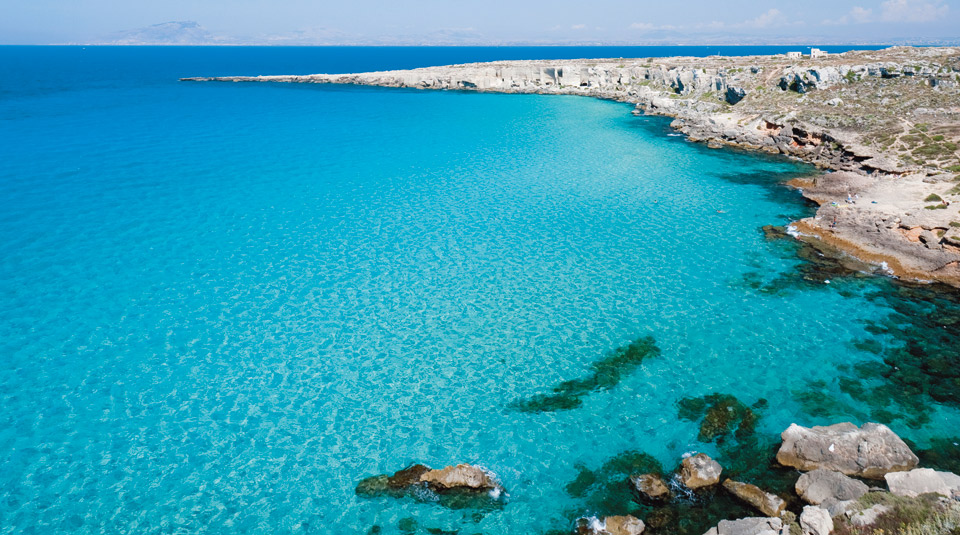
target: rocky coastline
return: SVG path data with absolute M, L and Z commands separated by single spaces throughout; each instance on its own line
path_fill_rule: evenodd
M 960 288 L 960 203 L 960 193 L 960 49 L 895 47 L 877 51 L 856 51 L 816 58 L 789 58 L 785 56 L 692 57 L 542 61 L 506 61 L 370 73 L 182 78 L 187 81 L 319 83 L 492 92 L 583 95 L 635 104 L 634 113 L 673 117 L 671 126 L 692 140 L 714 147 L 731 146 L 785 155 L 813 164 L 826 172 L 791 184 L 820 206 L 815 216 L 792 223 L 791 232 L 801 240 L 837 248 L 893 276 L 909 281 L 938 282 Z
M 640 535 L 647 530 L 670 533 L 669 507 L 676 502 L 694 503 L 698 510 L 727 495 L 759 515 L 736 518 L 727 513 L 702 535 L 861 535 L 881 533 L 891 527 L 902 533 L 952 533 L 960 527 L 960 474 L 919 467 L 920 459 L 898 435 L 885 425 L 867 422 L 860 427 L 848 422 L 825 426 L 804 427 L 794 424 L 783 431 L 776 461 L 785 474 L 790 489 L 776 493 L 749 482 L 734 480 L 717 461 L 703 453 L 687 454 L 672 474 L 655 469 L 616 481 L 610 491 L 647 508 L 648 515 L 638 515 L 633 509 L 607 515 L 583 515 L 573 521 L 572 529 L 551 531 L 555 535 Z M 443 507 L 487 511 L 506 506 L 507 493 L 493 472 L 480 466 L 461 464 L 436 470 L 417 463 L 394 473 L 368 477 L 357 484 L 356 493 L 362 499 L 392 498 L 431 502 Z M 629 470 L 645 471 L 655 465 L 631 462 Z

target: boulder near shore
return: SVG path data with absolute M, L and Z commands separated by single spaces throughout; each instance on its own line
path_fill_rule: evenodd
M 780 464 L 804 471 L 823 469 L 839 472 L 843 474 L 870 479 L 883 479 L 887 473 L 910 470 L 918 465 L 919 459 L 901 439 L 885 425 L 868 422 L 859 428 L 850 422 L 824 426 L 808 428 L 793 424 L 781 434 L 783 441 L 776 458 Z
M 686 458 L 682 461 L 681 478 L 684 485 L 688 488 L 693 490 L 713 485 L 719 483 L 722 467 L 715 461 L 707 455 L 702 453 L 697 454 Z

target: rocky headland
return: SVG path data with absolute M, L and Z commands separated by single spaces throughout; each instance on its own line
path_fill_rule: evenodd
M 733 146 L 790 156 L 816 165 L 826 173 L 791 183 L 820 206 L 815 216 L 795 222 L 791 229 L 799 239 L 836 248 L 904 280 L 946 283 L 960 288 L 960 203 L 960 161 L 960 49 L 896 47 L 877 51 L 855 51 L 815 58 L 778 56 L 641 58 L 540 61 L 507 61 L 368 73 L 183 78 L 188 81 L 323 83 L 493 92 L 584 95 L 636 104 L 635 112 L 673 117 L 672 128 L 712 147 Z

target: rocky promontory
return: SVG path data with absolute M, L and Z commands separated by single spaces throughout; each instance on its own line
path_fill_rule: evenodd
M 897 277 L 918 281 L 938 281 L 960 287 L 960 203 L 960 162 L 960 49 L 895 47 L 877 51 L 855 51 L 815 58 L 778 56 L 641 58 L 538 61 L 507 61 L 369 73 L 183 78 L 187 81 L 323 83 L 515 93 L 564 94 L 591 96 L 635 104 L 635 112 L 673 117 L 672 126 L 692 139 L 716 147 L 728 145 L 790 156 L 816 165 L 828 172 L 792 184 L 821 206 L 815 216 L 794 223 L 793 230 L 801 240 L 834 246 Z

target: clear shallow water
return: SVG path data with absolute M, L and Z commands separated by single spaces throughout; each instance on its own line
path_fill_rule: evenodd
M 732 393 L 748 405 L 766 399 L 757 433 L 774 436 L 788 425 L 862 421 L 887 408 L 893 429 L 923 446 L 960 424 L 956 404 L 924 398 L 928 418 L 909 424 L 887 400 L 852 398 L 839 381 L 857 363 L 876 363 L 901 340 L 870 327 L 891 317 L 892 284 L 878 278 L 783 284 L 779 291 L 764 291 L 801 265 L 791 245 L 767 240 L 759 228 L 809 214 L 809 207 L 777 182 L 811 170 L 783 160 L 709 149 L 669 136 L 663 119 L 632 117 L 625 105 L 582 98 L 256 84 L 180 84 L 177 76 L 352 71 L 532 55 L 528 49 L 406 49 L 379 55 L 371 49 L 110 49 L 0 47 L 4 76 L 0 95 L 0 368 L 0 533 L 92 532 L 363 533 L 376 524 L 389 534 L 408 516 L 424 527 L 487 533 L 534 533 L 567 526 L 571 515 L 595 512 L 565 489 L 581 465 L 594 469 L 625 450 L 646 451 L 670 470 L 686 451 L 722 452 L 697 440 L 699 423 L 678 419 L 678 400 L 713 393 Z M 480 463 L 497 472 L 511 495 L 505 508 L 485 515 L 390 499 L 358 499 L 353 488 L 362 477 L 400 469 L 413 461 L 439 467 L 458 462 Z M 591 365 L 620 345 L 650 334 L 661 351 L 610 389 L 586 395 L 578 410 L 520 414 L 509 405 L 590 373 Z M 823 380 L 814 411 L 799 394 Z

